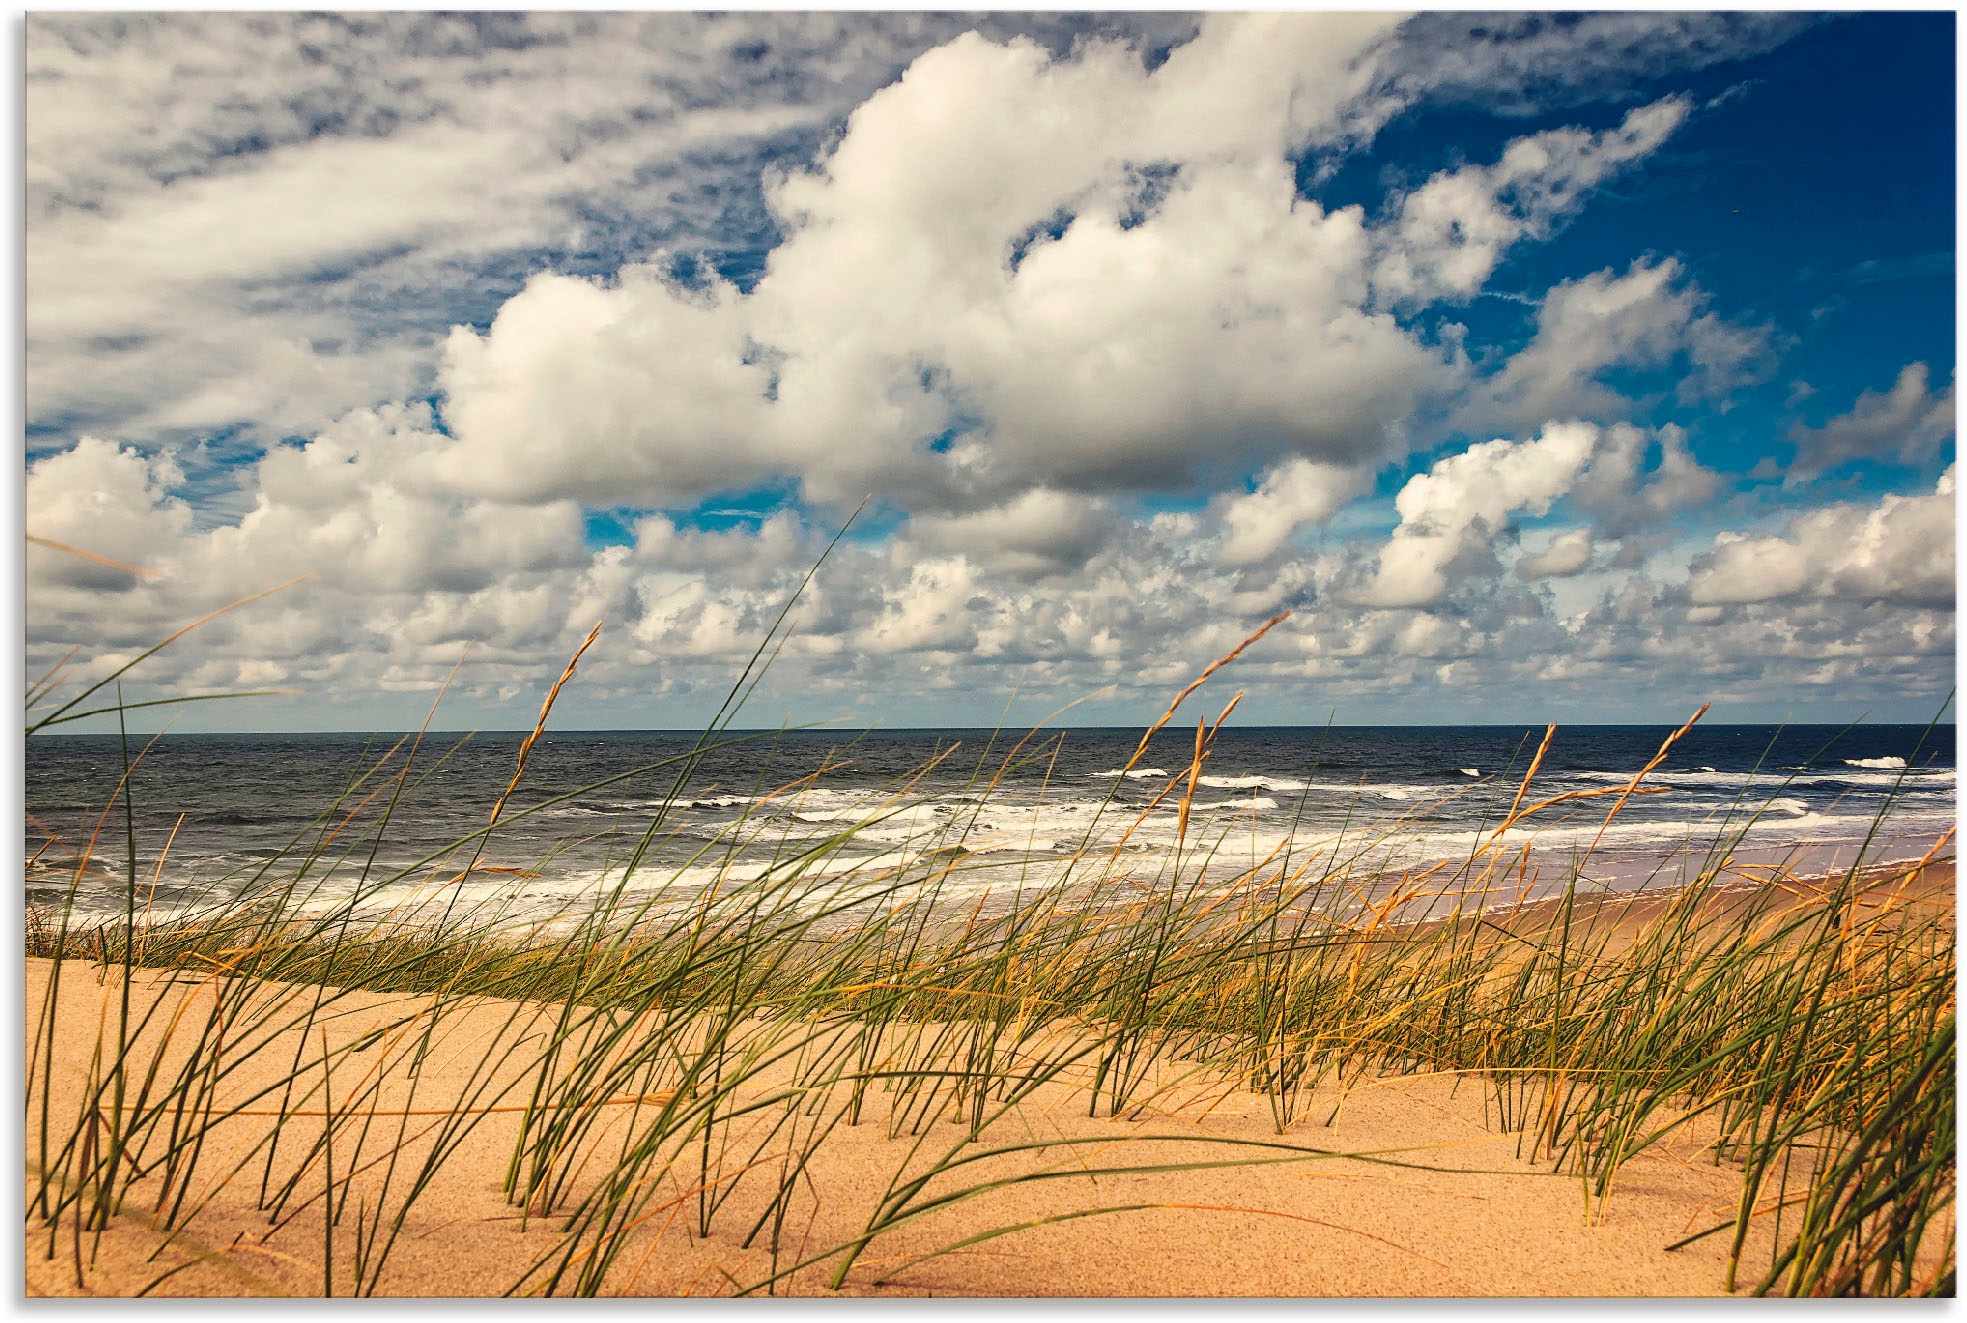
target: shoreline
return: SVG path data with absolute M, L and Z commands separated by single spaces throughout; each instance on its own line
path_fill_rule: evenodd
M 1727 924 L 1749 916 L 1766 921 L 1791 916 L 1823 903 L 1840 886 L 1844 872 L 1806 877 L 1786 875 L 1778 879 L 1743 876 L 1709 885 L 1695 901 L 1692 917 L 1701 924 Z M 1949 853 L 1911 866 L 1892 864 L 1859 870 L 1850 893 L 1861 910 L 1907 913 L 1938 913 L 1957 906 L 1956 858 Z M 1678 912 L 1686 889 L 1675 887 L 1618 893 L 1581 894 L 1574 898 L 1572 922 L 1589 935 L 1604 938 L 1606 951 L 1628 948 L 1645 930 Z M 1531 932 L 1547 932 L 1561 924 L 1564 898 L 1546 897 L 1524 903 L 1480 911 L 1478 918 L 1499 930 L 1519 937 Z M 1422 925 L 1453 921 L 1423 920 Z
M 1370 907 L 1441 867 L 1333 874 L 1317 892 L 1351 893 L 1356 911 L 1333 914 L 1295 901 L 1280 913 L 1285 922 L 1333 922 L 1341 932 L 1363 915 L 1376 927 L 1406 930 L 1477 918 L 1514 927 L 1561 907 L 1564 893 L 1540 871 L 1562 860 L 1530 858 L 1530 882 L 1513 882 L 1500 854 L 1487 871 L 1496 877 L 1478 890 L 1475 880 L 1457 874 L 1449 888 L 1417 891 L 1381 915 Z M 830 941 L 902 906 L 925 908 L 930 915 L 923 931 L 944 933 L 1009 917 L 1017 904 L 1045 906 L 1053 921 L 1129 910 L 1156 899 L 1158 883 L 1138 881 L 1124 872 L 1094 880 L 1004 885 L 923 900 L 919 893 L 932 889 L 928 881 L 908 883 L 882 896 L 847 904 L 817 923 L 811 938 Z M 1702 870 L 1704 907 L 1720 897 L 1747 898 L 1764 893 L 1818 894 L 1853 872 L 1848 864 L 1828 868 L 1839 848 L 1805 845 L 1734 851 L 1718 865 Z M 1625 875 L 1677 880 L 1621 889 L 1592 878 L 1575 889 L 1573 908 L 1596 914 L 1614 908 L 1636 916 L 1657 914 L 1688 890 L 1690 861 L 1702 857 L 1682 850 L 1624 857 Z M 1954 863 L 1949 834 L 1905 839 L 1899 859 L 1870 862 L 1855 870 L 1861 892 L 1874 891 L 1884 879 L 1908 877 L 1911 898 L 1953 900 Z M 544 918 L 515 916 L 494 920 L 485 933 L 516 946 L 558 942 L 567 926 L 585 921 L 573 911 Z M 674 901 L 629 922 L 658 929 L 698 913 L 702 898 Z M 1194 890 L 1196 896 L 1257 896 L 1271 884 L 1245 879 L 1210 883 Z M 107 913 L 72 928 L 70 936 L 120 932 L 121 915 Z M 850 874 L 811 874 L 800 883 L 818 890 L 833 887 Z M 738 877 L 721 903 L 736 904 L 750 882 Z M 519 870 L 483 865 L 472 873 L 506 875 Z M 1791 865 L 1797 859 L 1815 860 L 1819 871 L 1801 871 Z M 195 916 L 158 920 L 159 926 L 202 920 Z M 1095 850 L 1076 861 L 1097 863 L 1106 852 Z M 55 907 L 28 902 L 30 917 Z M 429 897 L 442 897 L 442 885 L 425 884 Z M 225 913 L 235 901 L 214 902 L 214 913 Z M 422 931 L 427 925 L 412 920 L 401 931 Z M 625 915 L 641 912 L 631 901 L 619 909 Z M 931 851 L 921 857 L 926 863 L 949 851 Z M 359 924 L 386 917 L 364 915 Z M 1467 909 L 1471 897 L 1483 902 Z

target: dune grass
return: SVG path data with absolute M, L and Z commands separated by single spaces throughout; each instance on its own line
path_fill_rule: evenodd
M 1305 1108 L 1318 1089 L 1394 1074 L 1447 1073 L 1482 1094 L 1495 1127 L 1520 1134 L 1521 1152 L 1576 1176 L 1587 1209 L 1610 1197 L 1625 1163 L 1697 1121 L 1717 1131 L 1709 1159 L 1743 1174 L 1736 1215 L 1690 1235 L 1730 1240 L 1730 1290 L 1801 1295 L 1953 1293 L 1955 963 L 1952 910 L 1917 907 L 1859 867 L 1809 886 L 1787 876 L 1741 891 L 1729 864 L 1752 813 L 1686 850 L 1690 881 L 1623 936 L 1574 885 L 1540 908 L 1501 911 L 1522 863 L 1498 842 L 1566 797 L 1537 798 L 1538 750 L 1507 818 L 1468 859 L 1418 876 L 1376 874 L 1367 860 L 1398 822 L 1250 863 L 1187 811 L 1224 712 L 1197 724 L 1190 766 L 1171 774 L 1158 803 L 1178 814 L 1180 849 L 1148 876 L 1119 847 L 1133 820 L 1117 808 L 1090 827 L 1066 883 L 959 902 L 949 893 L 966 875 L 962 811 L 944 839 L 843 889 L 833 871 L 864 821 L 812 843 L 775 838 L 770 817 L 747 818 L 693 863 L 776 850 L 771 866 L 698 892 L 640 885 L 695 770 L 756 678 L 749 668 L 693 752 L 636 774 L 668 778 L 669 795 L 623 835 L 617 881 L 591 902 L 542 923 L 456 902 L 499 828 L 543 807 L 506 811 L 553 697 L 483 829 L 404 870 L 376 866 L 396 806 L 425 772 L 417 739 L 383 751 L 287 853 L 206 913 L 151 922 L 142 898 L 169 860 L 140 867 L 131 803 L 142 751 L 101 822 L 128 846 L 125 911 L 110 922 L 76 917 L 90 846 L 83 847 L 68 904 L 29 911 L 26 953 L 49 962 L 46 998 L 28 1009 L 29 1254 L 66 1262 L 81 1286 L 105 1230 L 130 1218 L 187 1243 L 217 1190 L 246 1191 L 271 1223 L 319 1214 L 321 1294 L 374 1294 L 443 1163 L 491 1116 L 519 1118 L 501 1191 L 517 1215 L 553 1226 L 555 1247 L 499 1284 L 508 1294 L 603 1294 L 651 1224 L 730 1230 L 771 1251 L 773 1271 L 730 1290 L 775 1292 L 815 1265 L 838 1287 L 888 1233 L 1006 1184 L 1047 1180 L 1061 1168 L 1004 1176 L 991 1160 L 1042 1144 L 1006 1145 L 985 1132 L 1041 1088 L 1070 1082 L 1095 1117 L 1137 1118 L 1212 1089 L 1249 1088 L 1266 1101 L 1275 1139 L 1170 1158 L 1152 1131 L 1130 1128 L 1092 1170 L 1129 1173 L 1330 1158 Z M 841 1130 L 879 1118 L 899 1144 L 888 1190 L 858 1235 L 816 1249 L 789 1236 L 787 1221 L 810 1161 Z M 98 1051 L 79 1090 L 56 1084 L 58 996 L 74 979 L 110 986 Z M 457 1014 L 498 998 L 498 1028 L 477 1040 L 465 1087 L 432 1099 L 418 1073 Z M 1004 767 L 1048 756 L 1042 735 L 978 755 L 966 793 L 987 799 Z M 352 1037 L 338 1027 L 352 1000 L 371 992 L 416 994 L 390 1024 Z M 1686 727 L 1595 805 L 1614 819 Z M 919 778 L 902 778 L 868 822 L 924 805 Z M 183 996 L 132 996 L 139 970 L 175 971 Z M 377 895 L 427 882 L 418 908 L 380 912 Z M 1774 1224 L 1774 1253 L 1746 1256 L 1750 1224 Z M 242 1152 L 239 1120 L 274 1118 Z M 937 1254 L 1021 1229 L 1007 1225 L 945 1246 Z M 789 769 L 781 793 L 796 794 L 812 769 Z

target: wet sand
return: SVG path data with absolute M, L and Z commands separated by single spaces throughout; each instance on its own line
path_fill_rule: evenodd
M 1647 930 L 1668 919 L 1684 915 L 1700 930 L 1723 933 L 1749 919 L 1777 922 L 1820 905 L 1843 883 L 1843 876 L 1798 877 L 1749 865 L 1729 872 L 1691 905 L 1675 890 L 1659 890 L 1576 897 L 1571 903 L 1573 929 L 1599 942 L 1609 955 L 1627 948 Z M 1954 910 L 1956 899 L 1956 860 L 1949 854 L 1920 863 L 1872 868 L 1859 873 L 1851 890 L 1855 918 L 1890 921 L 1895 917 L 1920 917 Z M 1563 924 L 1563 899 L 1542 899 L 1505 910 L 1488 911 L 1484 917 L 1495 930 L 1517 936 L 1544 936 Z

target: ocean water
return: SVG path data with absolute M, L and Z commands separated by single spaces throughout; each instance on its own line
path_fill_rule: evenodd
M 1618 793 L 1658 750 L 1670 726 L 1561 726 L 1522 803 L 1569 795 L 1496 837 L 1544 732 L 1533 727 L 1255 727 L 1220 731 L 1198 778 L 1185 829 L 1177 812 L 1193 751 L 1193 729 L 1162 731 L 1136 759 L 1139 731 L 1079 728 L 1033 734 L 964 730 L 728 732 L 703 751 L 697 735 L 666 732 L 550 732 L 536 746 L 492 833 L 483 831 L 513 774 L 520 733 L 398 735 L 172 735 L 130 745 L 138 758 L 129 779 L 140 906 L 157 918 L 197 912 L 267 886 L 285 887 L 317 909 L 349 904 L 376 917 L 481 913 L 535 923 L 611 896 L 650 906 L 686 905 L 759 878 L 795 878 L 809 904 L 933 875 L 944 898 L 964 905 L 1071 883 L 1102 871 L 1150 888 L 1197 876 L 1227 886 L 1254 870 L 1341 868 L 1385 879 L 1430 868 L 1451 879 L 1482 846 L 1510 856 L 1515 902 L 1567 885 L 1615 890 L 1675 886 L 1717 848 L 1744 867 L 1777 863 L 1805 873 L 1919 857 L 1956 819 L 1954 727 L 1696 726 L 1643 783 L 1662 792 L 1631 797 L 1607 820 Z M 83 917 L 122 913 L 130 893 L 122 749 L 113 735 L 32 739 L 26 748 L 27 900 L 37 906 L 70 905 Z

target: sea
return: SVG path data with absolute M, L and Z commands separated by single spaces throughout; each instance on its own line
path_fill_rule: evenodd
M 1515 905 L 1564 889 L 1627 891 L 1678 887 L 1718 860 L 1746 879 L 1778 867 L 1804 876 L 1921 858 L 1956 821 L 1954 726 L 1701 725 L 1682 735 L 1629 795 L 1674 728 L 1644 725 L 1562 725 L 1525 783 L 1546 731 L 1536 726 L 1230 727 L 1213 734 L 1198 770 L 1194 726 L 1143 736 L 1127 729 L 1000 730 L 548 731 L 530 749 L 515 785 L 524 733 L 186 734 L 33 737 L 25 753 L 27 904 L 84 924 L 138 911 L 151 922 L 212 912 L 275 889 L 297 907 L 409 923 L 459 919 L 550 925 L 603 904 L 656 914 L 752 888 L 845 914 L 932 883 L 939 901 L 982 908 L 1103 879 L 1139 896 L 1172 887 L 1236 887 L 1257 878 L 1345 873 L 1363 903 L 1419 879 L 1487 876 L 1484 904 Z M 1498 832 L 1511 811 L 1542 805 Z

